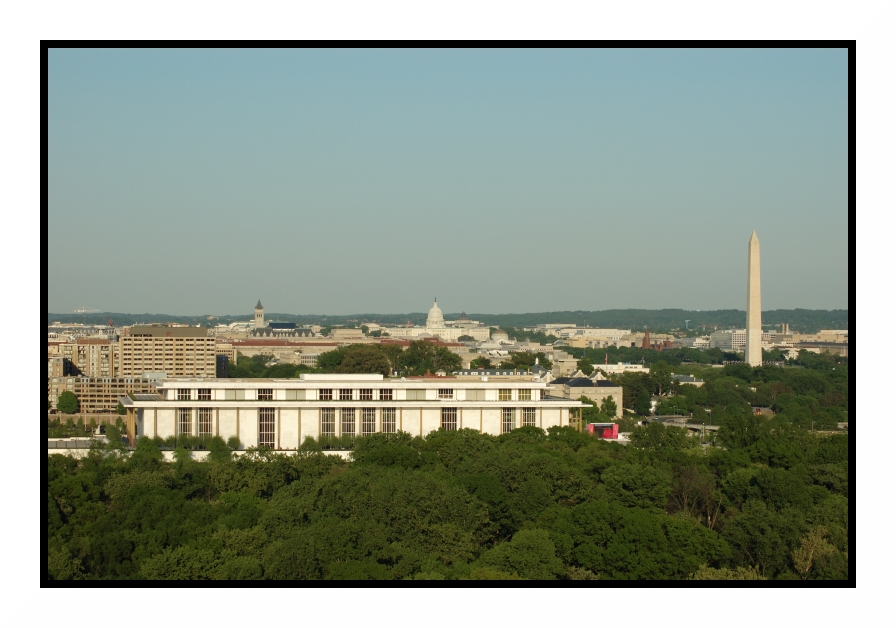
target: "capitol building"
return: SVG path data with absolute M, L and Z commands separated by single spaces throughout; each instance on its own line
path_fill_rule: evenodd
M 479 342 L 487 342 L 490 338 L 490 328 L 468 318 L 464 312 L 458 319 L 451 321 L 445 321 L 442 311 L 439 307 L 436 299 L 433 306 L 428 313 L 425 327 L 414 326 L 404 327 L 390 327 L 382 329 L 391 337 L 411 339 L 436 338 L 449 342 L 457 342 L 461 336 L 469 336 Z

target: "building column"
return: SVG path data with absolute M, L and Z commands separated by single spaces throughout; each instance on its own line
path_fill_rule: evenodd
M 128 408 L 126 412 L 126 424 L 128 443 L 130 447 L 136 447 L 136 421 L 135 410 L 132 408 Z

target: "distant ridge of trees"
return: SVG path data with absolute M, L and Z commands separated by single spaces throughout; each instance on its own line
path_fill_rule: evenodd
M 513 314 L 469 314 L 470 318 L 494 327 L 516 327 L 533 326 L 540 323 L 560 323 L 639 330 L 645 328 L 655 331 L 679 328 L 684 330 L 686 318 L 691 329 L 704 326 L 721 328 L 744 327 L 746 311 L 736 309 L 695 311 L 679 309 L 611 309 L 598 311 L 565 311 Z M 63 323 L 104 324 L 111 318 L 117 326 L 151 322 L 197 324 L 208 326 L 252 319 L 252 312 L 248 310 L 241 314 L 216 316 L 209 320 L 209 315 L 183 316 L 160 314 L 99 313 L 83 314 L 47 313 L 47 324 L 57 321 Z M 763 311 L 763 323 L 768 326 L 788 323 L 793 331 L 812 333 L 822 329 L 849 329 L 849 310 L 778 309 Z M 404 324 L 408 321 L 415 325 L 424 325 L 427 313 L 327 315 L 301 315 L 278 313 L 266 313 L 266 319 L 308 324 L 356 326 L 366 322 L 385 324 Z M 452 321 L 460 313 L 448 313 L 445 318 Z

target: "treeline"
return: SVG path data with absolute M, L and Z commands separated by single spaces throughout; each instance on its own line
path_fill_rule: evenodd
M 689 320 L 688 326 L 693 330 L 697 327 L 742 328 L 745 323 L 745 312 L 740 310 L 693 311 L 678 309 L 647 310 L 643 309 L 615 309 L 599 311 L 572 311 L 514 314 L 469 314 L 469 317 L 491 327 L 518 328 L 545 323 L 566 323 L 575 325 L 657 331 L 685 328 L 685 320 Z M 242 314 L 216 316 L 210 319 L 208 315 L 194 316 L 176 316 L 161 314 L 137 314 L 115 313 L 77 314 L 49 313 L 47 322 L 77 323 L 105 325 L 110 318 L 117 325 L 129 325 L 141 322 L 169 322 L 208 326 L 250 320 L 252 312 L 249 308 Z M 812 334 L 822 329 L 849 329 L 849 310 L 782 309 L 765 311 L 762 316 L 764 325 L 789 324 L 792 330 Z M 341 316 L 319 315 L 302 315 L 267 313 L 266 319 L 294 322 L 300 325 L 342 326 L 357 327 L 364 323 L 374 323 L 394 325 L 404 324 L 409 321 L 416 325 L 424 325 L 427 314 L 422 312 L 405 314 L 357 314 Z M 457 318 L 460 313 L 445 314 L 447 321 Z
M 355 440 L 351 462 L 323 454 L 314 440 L 307 440 L 298 456 L 257 449 L 235 459 L 223 442 L 213 445 L 208 462 L 193 461 L 185 448 L 175 450 L 175 463 L 165 463 L 155 442 L 143 437 L 129 457 L 115 443 L 80 460 L 58 455 L 47 457 L 46 577 L 53 579 L 416 579 L 847 579 L 849 575 L 849 444 L 846 436 L 821 437 L 777 418 L 760 424 L 749 444 L 727 434 L 738 428 L 721 428 L 729 449 L 699 447 L 684 431 L 655 424 L 639 430 L 628 447 L 595 439 L 569 428 L 522 428 L 496 438 L 473 431 L 435 432 L 424 438 L 381 434 Z
M 575 311 L 493 315 L 487 314 L 471 314 L 470 317 L 492 326 L 520 328 L 540 324 L 556 324 L 567 323 L 581 326 L 629 329 L 636 331 L 647 329 L 654 331 L 677 329 L 686 329 L 685 319 L 689 321 L 687 325 L 691 330 L 703 325 L 710 327 L 717 326 L 722 329 L 734 327 L 743 328 L 746 320 L 745 310 L 720 310 L 696 311 L 677 309 L 648 310 L 644 309 L 614 309 L 599 311 Z M 762 317 L 763 325 L 779 325 L 787 322 L 793 330 L 811 334 L 821 329 L 849 329 L 849 310 L 837 310 L 779 309 L 764 311 Z

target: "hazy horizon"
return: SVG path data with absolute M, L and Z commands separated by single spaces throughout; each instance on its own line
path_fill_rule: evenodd
M 120 313 L 180 312 L 174 316 L 250 313 L 259 297 L 269 312 L 303 315 L 318 312 L 418 313 L 427 311 L 436 295 L 444 312 L 521 313 L 631 309 L 721 310 L 746 308 L 747 242 L 754 228 L 761 242 L 763 310 L 849 308 L 848 131 L 847 49 L 767 50 L 102 50 L 50 49 L 48 60 L 48 313 L 70 313 L 79 306 Z

